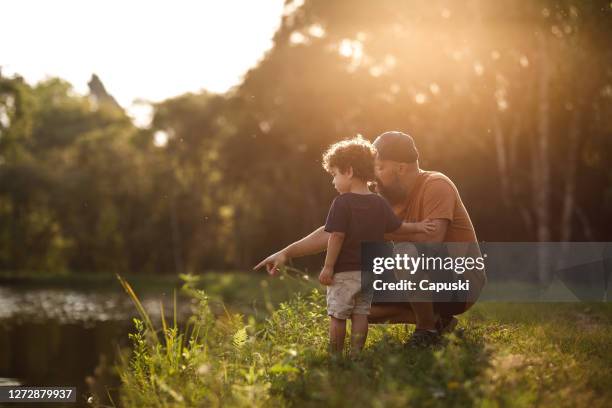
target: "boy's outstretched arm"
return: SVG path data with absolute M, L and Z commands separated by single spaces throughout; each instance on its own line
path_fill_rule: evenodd
M 308 235 L 299 240 L 294 242 L 283 249 L 269 256 L 257 264 L 253 269 L 255 270 L 265 265 L 268 273 L 272 275 L 276 274 L 278 272 L 278 268 L 283 266 L 290 259 L 307 255 L 319 253 L 325 250 L 328 243 L 329 233 L 324 230 L 324 226 L 321 226 Z
M 345 237 L 345 233 L 341 232 L 331 232 L 329 236 L 327 248 L 327 252 L 324 266 L 320 274 L 319 279 L 320 283 L 324 285 L 331 285 L 333 280 L 333 271 Z

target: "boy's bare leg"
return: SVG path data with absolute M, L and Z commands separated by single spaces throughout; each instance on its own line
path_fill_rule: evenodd
M 364 314 L 352 314 L 351 319 L 351 356 L 354 357 L 358 355 L 362 350 L 364 346 L 367 337 L 368 327 L 368 316 Z
M 330 340 L 330 350 L 332 354 L 341 356 L 343 351 L 344 343 L 346 332 L 346 320 L 340 319 L 330 316 L 330 328 L 329 332 Z

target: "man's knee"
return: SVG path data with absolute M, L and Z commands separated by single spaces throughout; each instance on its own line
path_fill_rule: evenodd
M 386 323 L 415 323 L 414 314 L 409 304 L 401 303 L 389 303 L 385 304 L 373 304 L 368 317 L 368 322 L 371 324 Z

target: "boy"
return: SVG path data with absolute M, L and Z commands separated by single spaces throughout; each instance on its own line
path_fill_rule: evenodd
M 346 319 L 351 318 L 351 356 L 355 357 L 362 350 L 367 336 L 371 297 L 361 292 L 361 241 L 384 241 L 384 233 L 431 232 L 435 229 L 435 224 L 427 220 L 417 223 L 402 223 L 384 198 L 368 190 L 367 182 L 374 179 L 374 163 L 375 151 L 371 143 L 358 136 L 334 144 L 323 154 L 323 164 L 325 170 L 333 176 L 333 185 L 340 194 L 333 201 L 326 220 L 325 231 L 330 232 L 325 263 L 318 280 L 327 287 L 327 307 L 330 318 L 330 349 L 333 354 L 342 354 L 346 330 Z

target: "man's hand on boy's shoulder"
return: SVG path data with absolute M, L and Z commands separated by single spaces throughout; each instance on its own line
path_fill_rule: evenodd
M 319 282 L 324 285 L 327 286 L 331 285 L 333 282 L 333 267 L 325 266 L 324 266 L 319 276 Z

